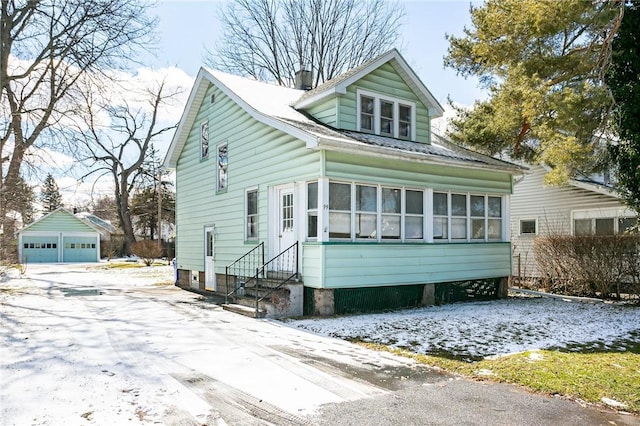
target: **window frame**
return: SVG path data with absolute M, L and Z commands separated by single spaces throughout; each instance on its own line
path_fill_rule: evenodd
M 259 236 L 259 189 L 256 185 L 256 187 L 250 187 L 245 189 L 245 212 L 244 217 L 245 227 L 245 241 L 254 241 L 258 240 Z M 255 213 L 249 213 L 249 194 L 252 194 L 255 193 Z M 255 232 L 255 236 L 249 234 L 250 229 L 249 227 L 250 223 L 254 225 Z M 255 221 L 250 220 L 250 218 L 255 218 Z
M 228 167 L 229 157 L 228 142 L 224 141 L 216 146 L 216 193 L 225 192 L 228 190 Z M 221 165 L 220 152 L 223 147 L 225 151 L 225 157 L 226 163 L 223 168 Z M 221 173 L 224 172 L 224 181 L 222 178 Z
M 200 159 L 205 160 L 209 158 L 209 152 L 210 144 L 209 131 L 208 120 L 201 123 L 200 130 Z
M 538 234 L 538 222 L 537 218 L 521 218 L 518 222 L 518 235 L 521 236 L 537 236 Z M 534 232 L 522 232 L 523 226 L 522 228 L 523 222 L 533 222 L 534 226 Z
M 590 235 L 619 235 L 624 233 L 624 230 L 621 230 L 621 220 L 635 219 L 637 216 L 633 211 L 625 207 L 616 207 L 612 208 L 588 209 L 571 210 L 571 236 Z M 604 220 L 613 220 L 613 234 L 597 234 L 597 222 Z M 589 222 L 589 233 L 576 234 L 576 221 Z
M 369 91 L 361 89 L 356 89 L 356 102 L 357 106 L 356 117 L 356 127 L 357 131 L 406 140 L 416 141 L 416 103 L 411 101 Z M 373 99 L 374 110 L 372 119 L 373 123 L 373 129 L 366 129 L 362 127 L 362 97 Z M 382 102 L 387 102 L 392 104 L 392 129 L 391 133 L 383 133 L 381 130 L 381 123 L 382 119 L 381 106 Z M 410 133 L 409 137 L 400 135 L 400 122 L 406 123 L 406 120 L 400 120 L 400 106 L 410 108 L 410 122 L 408 128 Z M 364 114 L 370 116 L 369 112 Z M 383 117 L 387 119 L 390 117 Z
M 505 226 L 505 200 L 504 195 L 487 193 L 476 193 L 470 192 L 464 193 L 456 191 L 433 190 L 431 194 L 431 218 L 430 225 L 433 242 L 438 243 L 474 243 L 505 242 L 507 237 Z M 435 198 L 436 194 L 445 194 L 447 205 L 447 215 L 435 214 Z M 460 214 L 454 214 L 453 207 L 453 196 L 464 196 L 466 209 L 464 216 Z M 483 201 L 483 216 L 477 215 L 473 215 L 471 201 L 473 197 L 482 197 Z M 446 226 L 447 237 L 437 238 L 435 232 L 435 224 L 437 219 L 442 220 L 446 220 Z M 466 237 L 453 238 L 454 218 L 461 224 L 464 220 Z M 490 216 L 489 199 L 494 197 L 500 201 L 500 216 Z M 500 225 L 500 238 L 491 238 L 489 231 L 489 225 L 491 221 L 498 221 Z M 482 237 L 476 237 L 473 234 L 473 220 L 478 221 L 482 220 Z
M 312 241 L 317 241 L 319 238 L 319 207 L 318 209 L 319 201 L 319 192 L 320 186 L 318 180 L 306 182 L 305 186 L 306 210 L 305 225 L 306 239 Z M 312 199 L 309 195 L 310 185 L 315 185 L 315 208 L 310 204 Z M 315 235 L 310 235 L 310 218 L 315 216 Z

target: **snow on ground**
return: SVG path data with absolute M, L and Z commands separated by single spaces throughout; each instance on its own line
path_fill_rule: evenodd
M 130 287 L 143 287 L 170 279 L 173 274 L 169 267 L 111 269 L 107 272 L 94 266 L 81 270 L 64 271 L 65 265 L 27 266 L 26 276 L 21 277 L 16 269 L 3 271 L 0 288 L 0 425 L 133 424 L 150 422 L 181 412 L 190 412 L 194 418 L 206 416 L 207 407 L 168 377 L 157 373 L 153 364 L 141 369 L 148 355 L 123 346 L 117 353 L 106 349 L 114 345 L 112 336 L 99 326 L 99 317 L 76 298 L 108 294 L 113 295 L 113 303 L 123 303 L 122 311 L 129 310 L 130 317 L 114 318 L 111 323 L 123 333 L 128 333 L 127 321 L 134 325 L 143 312 L 136 312 L 135 305 L 120 295 Z M 61 285 L 54 285 L 46 279 L 54 274 Z M 32 270 L 39 270 L 39 274 L 29 277 Z M 176 299 L 184 296 L 176 290 Z M 48 267 L 51 275 L 41 272 Z
M 603 349 L 624 351 L 629 343 L 640 344 L 640 306 L 636 305 L 605 303 L 589 303 L 559 299 L 520 297 L 511 297 L 503 300 L 463 303 L 404 310 L 388 313 L 307 319 L 291 321 L 290 325 L 324 335 L 346 339 L 357 339 L 367 342 L 379 343 L 424 354 L 443 354 L 471 360 L 489 356 L 502 355 L 529 350 L 559 348 Z
M 221 389 L 240 389 L 293 413 L 312 411 L 317 404 L 360 398 L 375 391 L 353 381 L 331 377 L 272 349 L 286 344 L 305 353 L 321 352 L 350 359 L 355 364 L 390 363 L 383 352 L 365 351 L 341 341 L 299 332 L 298 328 L 333 337 L 354 338 L 406 348 L 423 353 L 446 353 L 469 358 L 508 353 L 538 348 L 582 346 L 624 350 L 626 343 L 640 343 L 640 306 L 526 298 L 446 305 L 380 314 L 307 319 L 287 322 L 258 321 L 223 311 L 220 307 L 199 301 L 197 294 L 183 291 L 172 285 L 172 267 L 105 269 L 105 266 L 29 265 L 23 277 L 16 270 L 0 271 L 0 424 L 56 425 L 61 424 L 194 424 L 229 417 L 229 413 L 216 414 L 216 410 L 237 405 L 235 400 L 215 408 L 193 386 L 212 386 L 216 405 L 225 394 Z M 290 392 L 274 392 L 273 383 L 287 384 Z M 244 398 L 242 393 L 228 390 L 226 398 Z M 248 375 L 234 374 L 252 365 L 256 368 Z M 314 394 L 313 402 L 304 396 Z

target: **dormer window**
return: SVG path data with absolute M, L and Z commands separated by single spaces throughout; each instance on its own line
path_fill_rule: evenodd
M 361 131 L 374 132 L 374 124 L 375 118 L 374 111 L 375 99 L 367 96 L 361 96 L 361 100 L 360 123 Z
M 413 103 L 365 91 L 358 90 L 357 95 L 357 127 L 359 131 L 371 133 L 403 139 L 410 140 L 415 140 L 415 106 Z

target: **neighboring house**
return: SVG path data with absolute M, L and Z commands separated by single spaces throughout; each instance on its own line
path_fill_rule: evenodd
M 18 231 L 18 250 L 20 262 L 25 263 L 49 263 L 98 262 L 100 258 L 100 230 L 92 223 L 75 215 L 61 207 L 37 220 Z
M 263 242 L 267 261 L 299 243 L 299 277 L 304 284 L 304 314 L 327 314 L 448 301 L 456 285 L 468 293 L 470 281 L 485 294 L 488 285 L 496 296 L 499 281 L 511 274 L 511 247 L 509 241 L 509 198 L 512 188 L 512 176 L 522 174 L 522 168 L 431 139 L 430 121 L 444 110 L 395 49 L 309 91 L 276 86 L 204 68 L 200 70 L 164 162 L 166 167 L 176 170 L 177 269 L 179 285 L 226 292 L 225 268 Z M 297 78 L 303 88 L 309 72 L 300 72 Z
M 100 233 L 100 257 L 109 257 L 118 252 L 121 251 L 124 241 L 124 235 L 114 226 L 108 221 L 88 212 L 79 212 L 74 215 L 92 224 Z
M 513 274 L 517 277 L 540 277 L 536 265 L 533 244 L 536 236 L 553 235 L 611 235 L 625 232 L 636 223 L 636 214 L 625 206 L 605 176 L 594 176 L 589 179 L 573 179 L 563 186 L 549 186 L 544 183 L 544 175 L 550 170 L 540 165 L 530 166 L 530 171 L 515 182 L 513 194 L 511 198 L 511 238 L 514 250 Z

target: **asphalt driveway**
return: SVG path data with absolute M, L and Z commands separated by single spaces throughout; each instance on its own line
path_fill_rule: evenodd
M 296 329 L 276 321 L 251 319 L 227 312 L 201 296 L 171 286 L 172 274 L 170 267 L 123 270 L 99 269 L 85 265 L 30 265 L 24 277 L 6 276 L 0 284 L 0 417 L 2 424 L 99 424 L 242 425 L 379 425 L 471 424 L 512 425 L 562 425 L 638 424 L 638 418 L 580 404 L 560 398 L 532 394 L 513 386 L 468 381 L 416 364 L 410 360 Z

